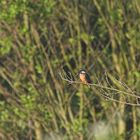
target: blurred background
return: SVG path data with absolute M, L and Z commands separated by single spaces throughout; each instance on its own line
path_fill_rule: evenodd
M 16 0 L 12 1 L 4 0 L 0 0 L 0 7 L 1 10 L 0 15 L 0 139 L 3 140 L 140 140 L 140 106 L 139 102 L 140 94 L 140 0 L 29 0 Z M 81 68 L 86 70 L 93 81 L 91 88 L 85 85 L 77 83 L 70 83 L 65 80 L 79 81 L 77 74 Z

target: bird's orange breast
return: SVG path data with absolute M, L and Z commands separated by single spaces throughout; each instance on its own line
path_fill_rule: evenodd
M 80 76 L 79 76 L 81 81 L 86 83 L 87 81 L 86 82 L 86 78 L 85 74 L 80 74 Z

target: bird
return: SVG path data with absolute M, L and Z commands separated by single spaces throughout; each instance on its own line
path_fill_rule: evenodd
M 91 86 L 89 84 L 93 83 L 92 82 L 92 79 L 91 81 L 90 77 L 86 71 L 82 69 L 82 70 L 79 71 L 78 76 L 79 74 L 79 78 L 84 84 L 88 84 L 86 85 Z

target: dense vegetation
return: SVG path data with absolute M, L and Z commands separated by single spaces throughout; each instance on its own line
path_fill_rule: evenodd
M 139 102 L 140 94 L 140 6 L 140 0 L 47 0 L 15 0 L 11 1 L 1 0 L 0 5 L 1 12 L 0 13 L 0 139 L 5 140 L 97 140 L 122 140 L 126 139 L 136 140 L 140 139 L 140 106 Z M 91 76 L 93 83 L 90 88 L 80 83 L 76 75 L 81 68 L 86 69 Z

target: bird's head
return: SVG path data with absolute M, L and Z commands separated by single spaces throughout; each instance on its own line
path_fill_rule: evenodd
M 83 73 L 85 76 L 86 72 L 86 71 L 82 69 L 78 72 L 78 76 L 82 75 Z

